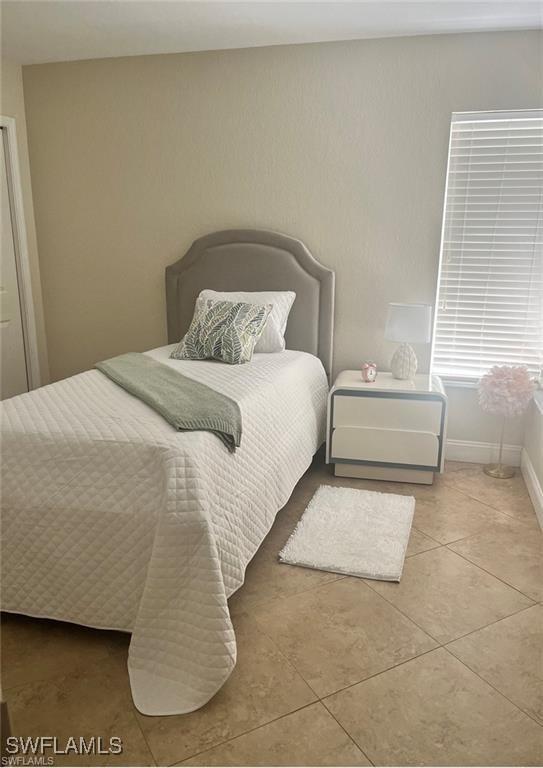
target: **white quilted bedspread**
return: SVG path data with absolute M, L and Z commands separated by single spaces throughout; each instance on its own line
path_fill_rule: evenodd
M 157 715 L 191 712 L 209 700 L 229 676 L 236 662 L 236 642 L 226 599 L 243 583 L 245 569 L 324 437 L 327 382 L 321 362 L 309 354 L 291 351 L 255 355 L 251 363 L 234 367 L 219 363 L 168 360 L 171 345 L 148 352 L 152 357 L 230 396 L 240 404 L 243 430 L 242 446 L 231 455 L 217 437 L 207 432 L 179 433 L 148 407 L 95 370 L 87 372 L 2 403 L 3 610 L 132 632 L 128 664 L 134 702 L 141 713 Z

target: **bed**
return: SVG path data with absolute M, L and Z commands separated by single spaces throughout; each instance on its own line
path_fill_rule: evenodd
M 246 568 L 324 438 L 326 400 L 332 353 L 334 274 L 316 261 L 300 241 L 277 233 L 251 230 L 227 230 L 198 239 L 183 258 L 166 269 L 166 296 L 169 344 L 145 354 L 229 396 L 239 404 L 243 423 L 243 443 L 232 455 L 211 432 L 176 432 L 159 414 L 94 369 L 2 403 L 2 610 L 131 632 L 128 666 L 133 698 L 138 711 L 151 715 L 190 713 L 207 702 L 228 678 L 236 662 L 236 642 L 226 600 L 242 585 Z M 293 290 L 297 294 L 287 328 L 287 351 L 273 354 L 256 354 L 249 364 L 231 366 L 211 361 L 169 360 L 169 352 L 189 327 L 197 294 L 206 287 L 221 291 Z

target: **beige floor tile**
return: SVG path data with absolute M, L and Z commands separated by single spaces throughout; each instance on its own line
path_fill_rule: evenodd
M 472 469 L 474 466 L 474 464 L 469 462 L 455 461 L 451 461 L 445 460 L 445 474 L 450 472 L 457 471 L 463 469 Z
M 79 626 L 72 624 L 3 613 L 1 619 L 2 655 L 2 685 L 4 689 L 84 669 L 95 661 L 107 656 L 109 651 L 117 645 L 120 633 L 97 630 Z
M 231 600 L 238 639 L 238 665 L 230 680 L 206 707 L 190 715 L 149 719 L 136 713 L 131 700 L 126 665 L 129 636 L 41 620 L 2 616 L 3 682 L 15 730 L 22 735 L 122 736 L 125 749 L 120 757 L 59 758 L 56 764 L 153 764 L 142 728 L 162 765 L 190 758 L 194 764 L 366 764 L 365 758 L 315 699 L 301 672 L 321 693 L 365 680 L 337 696 L 365 690 L 352 705 L 344 705 L 344 719 L 350 713 L 353 731 L 363 729 L 367 743 L 376 743 L 376 763 L 419 762 L 493 765 L 533 763 L 536 724 L 489 687 L 495 686 L 533 717 L 541 716 L 541 700 L 536 678 L 538 664 L 535 614 L 543 609 L 533 604 L 502 581 L 535 598 L 542 580 L 538 570 L 541 534 L 520 477 L 509 486 L 485 477 L 477 466 L 453 462 L 431 487 L 336 478 L 320 457 L 300 482 L 247 572 L 246 585 Z M 320 483 L 416 496 L 418 517 L 412 529 L 402 583 L 398 585 L 362 581 L 277 563 L 277 556 Z M 454 668 L 440 654 L 434 667 L 423 660 L 434 657 L 434 641 L 378 595 L 378 591 L 443 643 L 473 631 L 450 646 L 474 671 L 453 660 Z M 479 509 L 484 504 L 503 511 L 502 517 Z M 460 532 L 462 539 L 445 547 L 441 544 Z M 452 504 L 462 494 L 472 498 L 462 505 Z M 406 660 L 431 650 L 416 661 Z M 401 669 L 416 670 L 402 677 Z M 287 658 L 301 667 L 297 672 Z
M 406 559 L 401 582 L 397 584 L 376 581 L 366 582 L 375 590 L 441 643 L 448 642 L 481 627 L 531 605 L 532 601 L 447 549 L 443 547 L 422 553 Z
M 111 736 L 119 736 L 123 741 L 123 752 L 118 755 L 90 755 L 76 756 L 72 754 L 55 756 L 55 765 L 153 765 L 154 761 L 138 724 L 131 698 L 125 661 L 120 654 L 116 657 L 106 657 L 70 674 L 23 685 L 8 690 L 5 695 L 8 706 L 13 734 L 19 736 L 58 736 L 60 746 L 71 736 L 88 738 L 101 736 L 104 744 L 108 744 Z
M 498 525 L 511 519 L 502 513 L 462 493 L 452 486 L 445 485 L 438 488 L 432 487 L 422 487 L 415 491 L 416 500 L 414 520 L 414 526 L 442 544 L 452 542 L 478 532 L 488 527 Z
M 533 530 L 513 519 L 504 524 L 489 528 L 465 539 L 449 545 L 449 548 L 537 601 L 543 600 L 543 535 L 540 530 Z
M 283 509 L 266 539 L 247 568 L 244 585 L 229 599 L 230 614 L 235 615 L 279 598 L 305 591 L 320 585 L 343 577 L 339 574 L 288 565 L 279 562 L 278 555 L 294 529 L 305 508 L 305 504 L 302 509 Z
M 372 765 L 321 703 L 316 703 L 214 748 L 184 762 L 185 765 L 204 766 L 365 766 Z
M 435 644 L 427 635 L 373 592 L 360 579 L 346 578 L 301 594 L 283 599 L 257 609 L 256 616 L 260 627 L 268 634 L 319 696 L 323 696 L 431 649 Z
M 486 766 L 508 766 L 542 765 L 542 730 L 538 725 L 443 649 L 439 649 L 329 697 L 324 703 L 375 765 Z
M 520 708 L 543 724 L 543 606 L 537 605 L 471 634 L 446 646 L 450 651 L 466 665 L 495 687 Z
M 523 479 L 518 468 L 514 477 L 508 480 L 500 480 L 485 475 L 482 470 L 482 465 L 475 464 L 455 471 L 449 472 L 444 475 L 444 482 L 454 487 L 472 497 L 494 508 L 520 520 L 533 524 L 535 520 L 535 513 Z
M 247 568 L 244 585 L 229 599 L 230 612 L 235 615 L 280 598 L 306 591 L 320 585 L 331 582 L 344 577 L 340 574 L 287 565 L 279 562 L 278 555 L 302 516 L 319 484 L 309 487 L 309 478 L 305 488 L 297 488 L 286 506 L 278 514 L 274 525 L 257 553 Z M 412 528 L 406 556 L 409 556 L 441 545 L 413 527 Z
M 409 557 L 424 551 L 430 550 L 440 546 L 438 542 L 429 537 L 414 527 L 412 527 L 406 553 L 406 557 Z
M 320 585 L 340 579 L 342 575 L 288 565 L 280 562 L 275 555 L 266 557 L 262 556 L 255 560 L 248 570 L 244 585 L 229 599 L 230 613 L 234 616 L 280 598 L 306 591 Z
M 267 636 L 258 629 L 255 622 L 245 617 L 239 617 L 235 622 L 238 658 L 234 671 L 221 690 L 201 709 L 186 715 L 162 717 L 148 717 L 138 714 L 138 720 L 158 764 L 172 764 L 228 740 L 315 701 L 316 697 L 300 676 Z

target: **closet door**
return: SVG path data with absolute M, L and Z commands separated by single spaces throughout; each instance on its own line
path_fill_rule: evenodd
M 0 264 L 0 351 L 1 355 L 0 378 L 0 399 L 5 399 L 29 390 L 25 351 L 25 346 L 17 271 L 17 267 L 8 182 L 8 169 L 6 164 L 5 129 L 1 129 L 0 153 L 1 169 L 0 193 L 1 201 L 1 241 Z

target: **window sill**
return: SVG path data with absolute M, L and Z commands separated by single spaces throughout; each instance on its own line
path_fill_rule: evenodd
M 472 389 L 478 389 L 478 380 L 454 378 L 455 377 L 438 376 L 442 382 L 445 389 L 453 388 Z
M 442 382 L 445 389 L 478 389 L 478 381 L 467 379 L 457 379 L 440 376 Z M 533 399 L 535 406 L 542 415 L 543 413 L 543 389 L 539 388 L 534 392 Z

